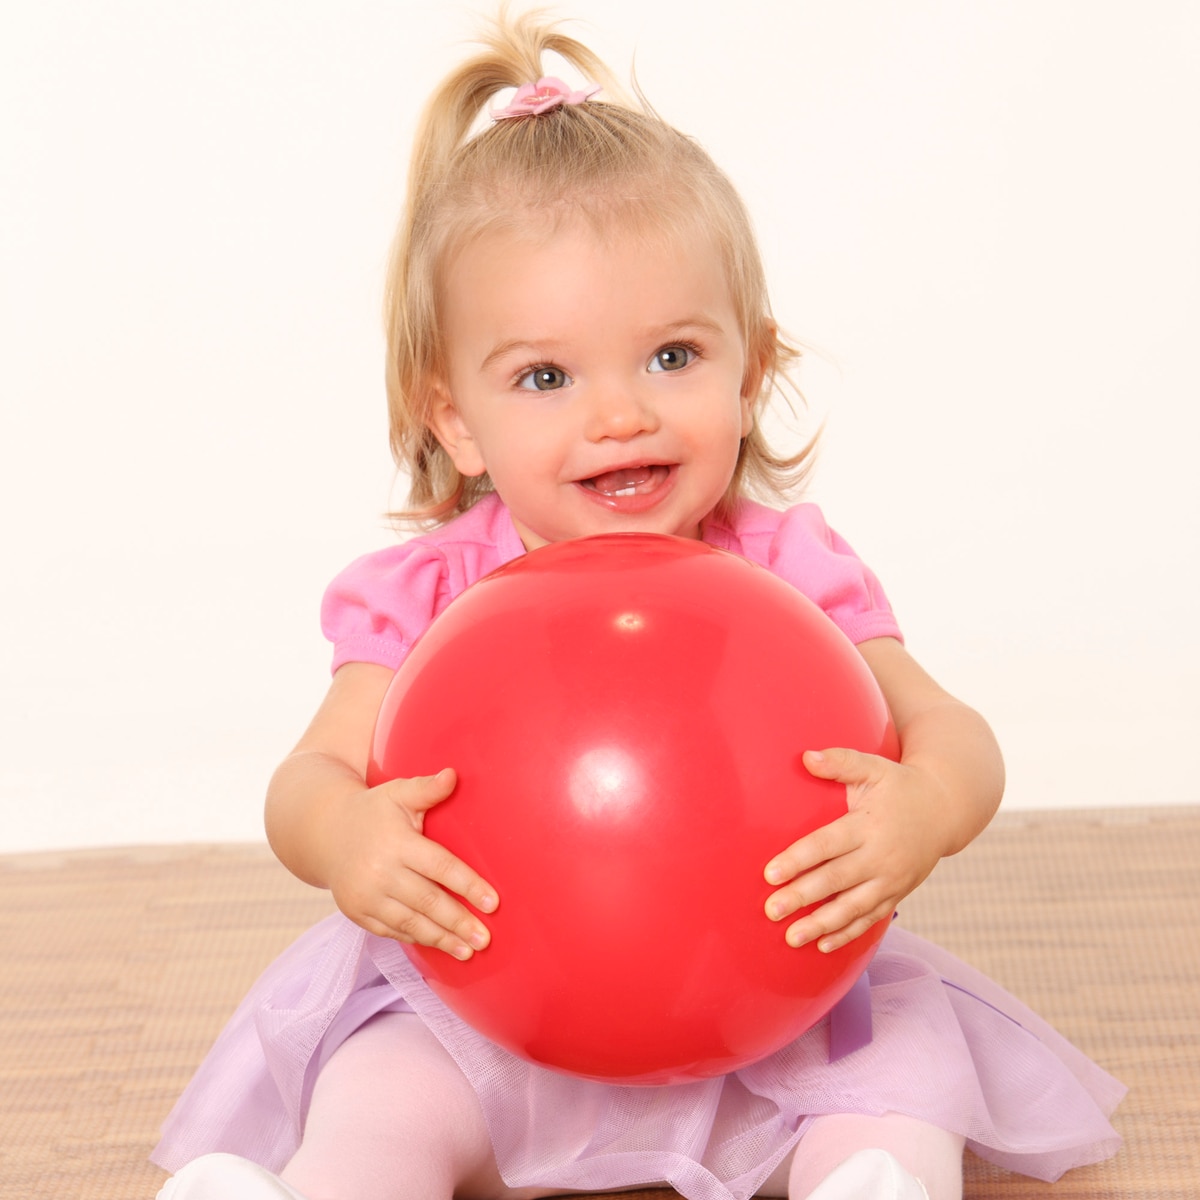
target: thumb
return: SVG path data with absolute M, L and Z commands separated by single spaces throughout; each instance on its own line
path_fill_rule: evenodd
M 818 778 L 840 782 L 849 785 L 873 783 L 881 771 L 885 761 L 876 756 L 847 748 L 831 748 L 818 751 L 806 751 L 803 756 L 803 762 L 809 773 Z
M 455 789 L 458 777 L 452 768 L 445 768 L 433 775 L 413 777 L 409 779 L 397 780 L 395 798 L 402 806 L 415 815 L 424 813 L 449 797 Z

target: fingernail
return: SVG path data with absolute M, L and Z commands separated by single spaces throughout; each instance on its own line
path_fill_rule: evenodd
M 478 949 L 484 949 L 487 945 L 489 941 L 489 935 L 485 930 L 477 929 L 472 932 L 469 936 L 469 940 L 472 946 Z
M 457 959 L 461 961 L 467 961 L 472 957 L 474 952 L 469 946 L 463 945 L 457 945 L 452 951 L 452 955 Z
M 781 867 L 775 864 L 769 864 L 765 870 L 764 874 L 767 882 L 773 884 L 778 884 L 784 882 L 784 872 Z
M 492 894 L 485 894 L 479 898 L 477 907 L 482 911 L 489 913 L 495 911 L 498 905 L 498 898 Z

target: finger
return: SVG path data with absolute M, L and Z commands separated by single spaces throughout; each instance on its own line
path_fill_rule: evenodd
M 495 912 L 499 904 L 499 897 L 495 889 L 475 871 L 441 844 L 428 839 L 421 839 L 412 850 L 409 865 L 411 869 L 454 896 L 461 897 L 478 910 L 485 913 Z
M 435 774 L 395 780 L 386 786 L 395 802 L 414 815 L 422 814 L 451 796 L 457 784 L 456 774 L 452 768 L 445 768 Z
M 499 898 L 494 888 L 469 866 L 439 843 L 421 837 L 411 848 L 399 898 L 420 914 L 428 918 L 475 949 L 484 949 L 490 942 L 490 931 L 480 918 L 460 901 L 460 897 L 480 912 L 491 913 L 498 908 Z
M 440 949 L 466 961 L 476 951 L 485 949 L 490 942 L 490 931 L 477 916 L 437 884 L 414 872 L 406 871 L 396 882 L 395 894 L 384 898 L 375 909 L 373 916 L 383 927 L 383 934 L 404 942 Z
M 890 911 L 878 917 L 868 916 L 859 918 L 843 929 L 821 938 L 817 943 L 819 951 L 823 953 L 831 953 L 851 943 L 856 939 L 864 935 L 880 921 L 890 918 Z
M 846 748 L 832 748 L 818 751 L 806 751 L 803 756 L 803 762 L 809 773 L 818 778 L 843 783 L 850 786 L 876 782 L 890 761 L 877 756 Z
M 475 954 L 476 948 L 456 933 L 449 930 L 424 914 L 398 901 L 390 901 L 381 906 L 379 914 L 364 918 L 360 923 L 368 932 L 409 945 L 418 945 L 442 951 L 461 961 L 467 961 Z
M 817 867 L 802 873 L 785 886 L 780 888 L 769 897 L 766 903 L 766 911 L 769 918 L 779 921 L 805 908 L 810 908 L 859 886 L 872 877 L 864 868 L 862 854 L 847 853 L 824 862 Z
M 879 921 L 891 916 L 892 907 L 887 901 L 874 896 L 870 887 L 859 887 L 840 894 L 790 925 L 785 934 L 785 939 L 790 946 L 797 947 L 816 942 L 820 951 L 828 953 L 847 944 L 864 933 Z
M 861 842 L 856 826 L 847 815 L 839 818 L 801 838 L 770 861 L 763 871 L 767 882 L 774 885 L 785 883 L 823 863 L 849 853 L 858 848 Z

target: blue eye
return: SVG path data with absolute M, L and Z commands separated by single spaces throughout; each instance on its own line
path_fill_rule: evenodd
M 527 390 L 552 391 L 568 386 L 571 381 L 569 376 L 559 368 L 552 366 L 537 366 L 525 372 L 518 380 L 518 386 Z
M 690 364 L 696 358 L 696 353 L 693 348 L 685 344 L 677 344 L 664 347 L 658 350 L 648 365 L 647 370 L 657 372 L 665 372 L 678 371 Z

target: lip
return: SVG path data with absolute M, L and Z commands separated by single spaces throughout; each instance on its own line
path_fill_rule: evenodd
M 606 495 L 586 486 L 587 480 L 596 477 L 592 475 L 575 481 L 575 488 L 590 501 L 607 511 L 623 515 L 633 515 L 651 510 L 661 503 L 674 488 L 678 475 L 678 464 L 643 460 L 639 460 L 603 468 L 598 474 L 614 471 L 653 467 L 665 468 L 666 473 L 656 486 L 649 491 L 630 495 Z

